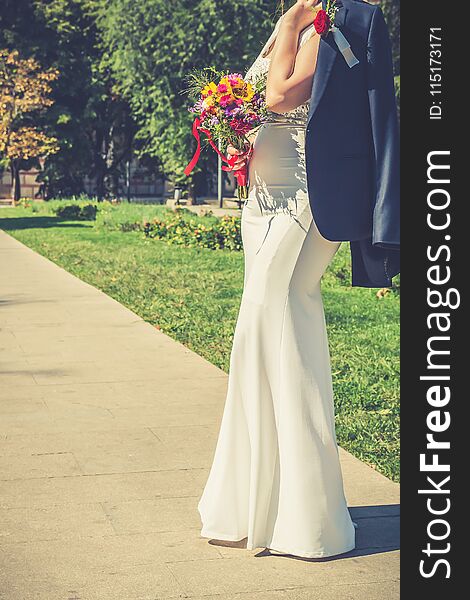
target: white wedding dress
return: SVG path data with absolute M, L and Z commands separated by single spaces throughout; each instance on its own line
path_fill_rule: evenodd
M 255 140 L 253 156 L 249 164 L 250 190 L 242 212 L 242 234 L 245 257 L 244 289 L 231 354 L 227 397 L 212 467 L 198 507 L 203 524 L 201 536 L 221 540 L 237 541 L 247 538 L 247 549 L 265 548 L 302 557 L 317 558 L 345 553 L 355 547 L 355 531 L 346 505 L 336 439 L 330 360 L 320 285 L 321 277 L 340 244 L 326 240 L 319 233 L 313 220 L 308 198 L 305 168 L 305 131 L 308 109 L 306 104 L 284 114 L 272 113 L 271 121 L 261 127 Z M 252 80 L 269 68 L 269 57 L 261 56 L 277 34 L 280 19 L 271 36 L 245 76 Z M 298 45 L 304 43 L 313 32 L 313 25 L 302 32 Z

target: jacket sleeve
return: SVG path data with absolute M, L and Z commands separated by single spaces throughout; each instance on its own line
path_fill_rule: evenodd
M 367 69 L 368 92 L 375 160 L 375 203 L 373 217 L 372 244 L 384 248 L 398 249 L 400 241 L 399 130 L 393 76 L 392 54 L 388 30 L 381 9 L 376 7 L 372 16 L 368 39 L 367 56 L 368 60 Z

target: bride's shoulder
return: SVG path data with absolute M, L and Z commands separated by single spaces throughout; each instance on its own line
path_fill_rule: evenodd
M 279 28 L 283 18 L 284 14 L 280 14 L 282 15 L 277 19 L 270 35 L 266 41 L 259 55 L 264 58 L 269 54 L 271 50 L 275 40 L 278 33 Z
M 275 29 L 279 27 L 281 22 L 284 17 L 284 13 L 282 14 L 281 14 L 277 20 L 276 20 L 274 28 Z
M 282 15 L 275 21 L 274 26 L 272 30 L 271 34 L 268 39 L 267 42 L 271 41 L 273 37 L 275 37 L 277 34 L 284 16 L 284 14 L 280 14 Z

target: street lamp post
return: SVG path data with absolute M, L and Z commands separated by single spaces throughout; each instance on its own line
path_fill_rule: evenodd
M 223 208 L 223 180 L 222 165 L 222 161 L 220 156 L 218 156 L 217 180 L 218 203 L 220 208 Z M 219 139 L 218 146 L 219 150 L 222 151 L 221 142 Z
M 127 159 L 126 164 L 126 192 L 127 200 L 130 204 L 131 200 L 131 161 Z

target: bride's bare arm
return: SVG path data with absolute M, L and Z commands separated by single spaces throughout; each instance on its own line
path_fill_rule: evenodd
M 289 111 L 309 100 L 316 65 L 320 36 L 315 34 L 297 52 L 300 32 L 307 26 L 313 22 L 314 16 L 311 8 L 317 4 L 318 0 L 297 0 L 297 2 L 284 16 L 273 48 L 266 89 L 266 102 L 271 111 L 280 113 Z

